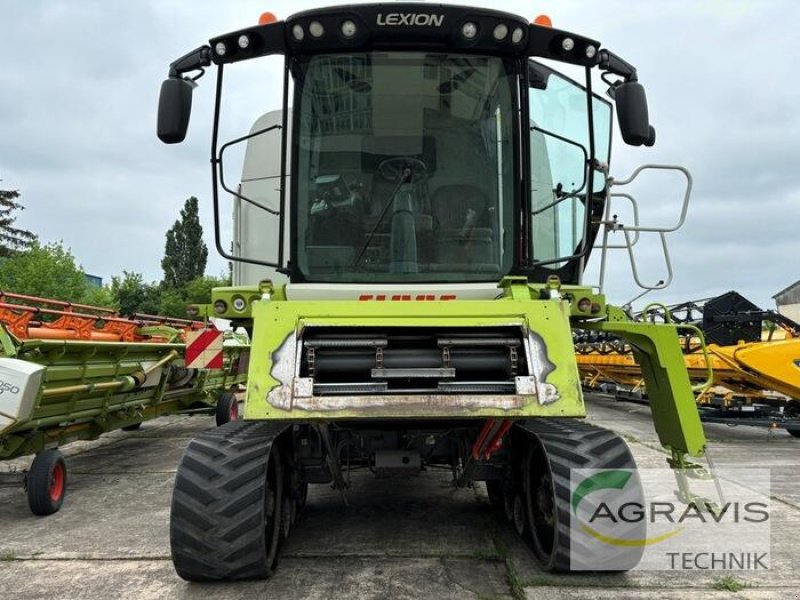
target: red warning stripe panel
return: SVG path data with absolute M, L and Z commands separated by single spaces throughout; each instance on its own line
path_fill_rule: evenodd
M 206 368 L 213 369 L 223 369 L 223 353 L 219 352 L 209 359 L 206 364 Z
M 201 331 L 187 333 L 186 362 L 192 362 L 214 342 L 222 333 L 216 330 L 203 330 Z
M 215 360 L 218 353 L 221 358 L 222 344 L 222 332 L 217 330 L 204 330 L 200 331 L 192 332 L 187 333 L 187 343 L 185 355 L 185 360 L 187 368 L 208 368 L 206 363 L 211 359 Z

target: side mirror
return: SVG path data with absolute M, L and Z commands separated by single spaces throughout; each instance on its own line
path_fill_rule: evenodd
M 158 111 L 157 134 L 161 141 L 168 144 L 181 143 L 185 138 L 191 113 L 192 97 L 192 92 L 196 85 L 193 81 L 177 77 L 171 77 L 163 81 L 161 86 Z
M 655 143 L 655 130 L 649 123 L 648 106 L 644 87 L 636 81 L 627 81 L 615 86 L 614 93 L 617 109 L 618 122 L 623 139 L 627 145 L 642 146 L 640 145 L 651 146 Z

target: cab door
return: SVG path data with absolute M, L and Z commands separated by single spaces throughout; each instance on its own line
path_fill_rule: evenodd
M 586 246 L 591 243 L 596 230 L 591 224 L 591 214 L 597 203 L 602 202 L 605 180 L 600 173 L 595 172 L 590 193 L 589 188 L 589 166 L 592 158 L 607 164 L 610 157 L 611 124 L 612 114 L 611 103 L 595 94 L 591 97 L 595 156 L 590 156 L 590 123 L 586 88 L 560 73 L 534 61 L 530 61 L 528 95 L 530 160 L 529 249 L 530 265 L 535 280 L 544 280 L 549 275 L 558 275 L 565 283 L 579 283 L 587 253 Z

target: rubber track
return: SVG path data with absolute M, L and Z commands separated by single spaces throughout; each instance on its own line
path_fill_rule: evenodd
M 583 421 L 571 419 L 547 419 L 519 421 L 514 426 L 529 435 L 535 436 L 541 444 L 547 456 L 557 504 L 557 520 L 556 551 L 549 564 L 542 565 L 550 572 L 571 572 L 570 554 L 580 560 L 589 561 L 599 565 L 597 570 L 608 571 L 623 571 L 633 568 L 640 560 L 643 549 L 626 547 L 617 549 L 609 546 L 601 557 L 590 556 L 591 550 L 581 543 L 579 539 L 570 539 L 570 469 L 636 469 L 636 464 L 625 441 L 615 433 Z M 603 568 L 602 563 L 617 564 L 621 561 L 626 564 L 624 568 Z M 633 494 L 634 501 L 643 501 L 638 487 Z M 643 521 L 641 534 L 643 539 L 646 534 L 646 525 Z
M 198 435 L 190 442 L 178 467 L 172 500 L 170 520 L 170 536 L 173 562 L 178 575 L 190 581 L 262 579 L 271 575 L 273 567 L 266 559 L 268 550 L 264 532 L 265 522 L 264 513 L 266 470 L 273 442 L 288 425 L 279 423 L 235 421 Z

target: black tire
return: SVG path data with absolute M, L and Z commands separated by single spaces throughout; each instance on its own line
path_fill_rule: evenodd
M 67 476 L 66 464 L 62 453 L 57 449 L 48 449 L 36 455 L 27 474 L 26 484 L 29 507 L 33 514 L 40 516 L 46 516 L 57 512 L 61 507 L 66 494 Z
M 238 401 L 234 393 L 228 392 L 224 392 L 219 395 L 215 413 L 217 426 L 221 426 L 233 421 L 237 421 L 239 416 L 239 408 Z
M 521 427 L 529 438 L 523 464 L 525 475 L 523 485 L 530 533 L 529 538 L 534 554 L 544 570 L 551 572 L 565 572 L 591 570 L 610 572 L 626 571 L 638 565 L 643 553 L 644 546 L 605 546 L 601 557 L 581 540 L 571 538 L 570 519 L 570 469 L 608 469 L 633 470 L 624 492 L 626 501 L 645 502 L 634 460 L 624 440 L 612 432 L 580 421 L 547 419 L 546 421 L 526 421 Z M 646 520 L 633 525 L 635 537 L 644 541 L 646 535 Z
M 277 564 L 281 537 L 281 515 L 283 503 L 283 467 L 278 446 L 272 442 L 284 427 L 268 423 L 236 421 L 204 433 L 190 442 L 178 467 L 172 501 L 170 520 L 170 538 L 173 563 L 179 576 L 188 581 L 263 579 L 272 575 Z
M 121 428 L 123 431 L 130 432 L 139 430 L 141 428 L 142 424 L 140 421 L 139 423 L 135 423 L 130 425 L 125 426 Z
M 800 401 L 796 400 L 790 400 L 784 408 L 784 414 L 786 418 L 793 419 L 800 419 Z M 796 438 L 800 438 L 800 428 L 787 428 L 786 431 L 792 436 Z

